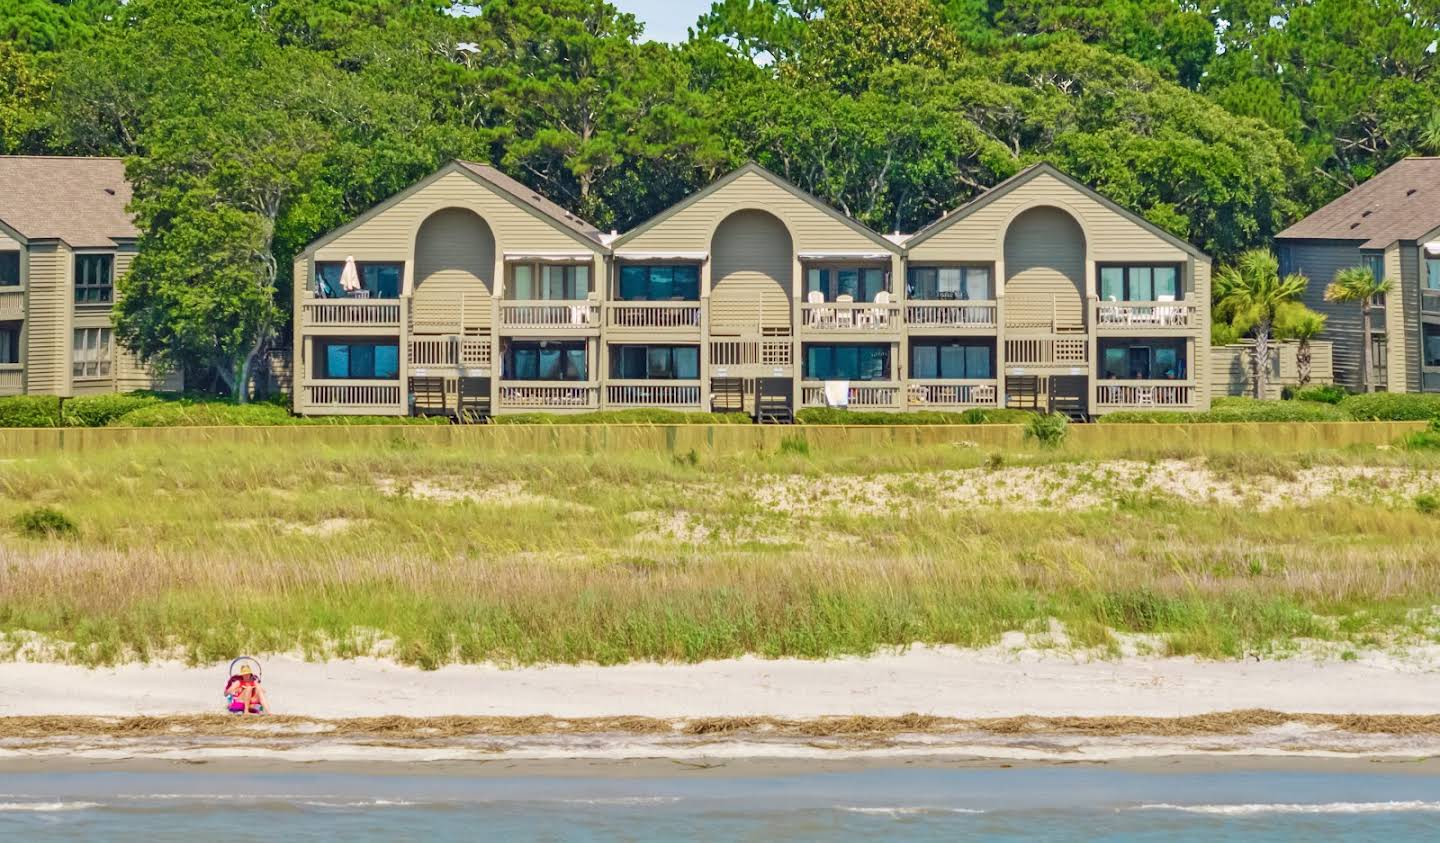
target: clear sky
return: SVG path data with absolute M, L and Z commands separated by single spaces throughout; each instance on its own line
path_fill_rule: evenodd
M 711 5 L 711 0 L 611 0 L 620 10 L 632 13 L 645 24 L 645 36 L 649 39 L 674 43 L 684 41 L 687 35 L 687 30 Z

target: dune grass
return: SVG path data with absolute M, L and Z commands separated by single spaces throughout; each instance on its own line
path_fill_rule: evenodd
M 0 630 L 11 655 L 38 646 L 49 656 L 96 664 L 179 654 L 198 663 L 248 652 L 303 651 L 317 658 L 383 652 L 428 668 L 455 661 L 617 663 L 637 659 L 692 661 L 745 654 L 821 657 L 918 642 L 986 646 L 1011 629 L 1041 630 L 1058 618 L 1074 645 L 1115 649 L 1115 632 L 1149 634 L 1160 652 L 1218 657 L 1283 650 L 1302 637 L 1373 646 L 1400 636 L 1434 637 L 1432 606 L 1440 605 L 1440 518 L 1401 492 L 1440 476 L 1440 453 L 1420 451 L 1352 451 L 1282 457 L 1211 456 L 1205 471 L 1226 489 L 1293 481 L 1315 468 L 1379 467 L 1389 474 L 1345 476 L 1347 494 L 1264 508 L 1179 500 L 1144 485 L 1150 463 L 1115 465 L 1060 452 L 993 453 L 958 446 L 829 456 L 792 449 L 718 457 L 648 453 L 487 455 L 397 444 L 363 448 L 134 448 L 0 463 Z M 993 485 L 1035 483 L 1033 507 L 983 507 L 937 494 L 934 478 L 979 471 Z M 34 511 L 59 512 L 72 527 L 61 531 L 22 529 Z M 1077 490 L 1103 498 L 1103 506 L 1071 508 L 1064 503 Z M 783 506 L 772 491 L 791 489 Z

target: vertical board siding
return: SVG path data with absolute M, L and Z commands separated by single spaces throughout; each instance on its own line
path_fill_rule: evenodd
M 464 327 L 489 330 L 491 322 L 491 292 L 494 288 L 496 247 L 494 234 L 484 220 L 471 211 L 453 208 L 440 211 L 424 221 L 416 240 L 413 309 L 415 321 L 430 324 L 452 322 L 458 333 L 463 317 Z
M 29 256 L 26 366 L 28 391 L 37 394 L 69 395 L 71 360 L 70 355 L 73 303 L 71 284 L 72 252 L 62 244 L 46 243 L 30 247 Z
M 711 248 L 711 237 L 720 223 L 734 211 L 745 209 L 761 209 L 769 211 L 785 221 L 793 235 L 793 249 L 823 249 L 879 251 L 883 248 L 875 240 L 833 215 L 803 199 L 757 172 L 744 174 L 695 201 L 624 244 L 622 248 L 628 251 L 702 251 Z
M 1056 329 L 1083 329 L 1085 322 L 1085 238 L 1080 226 L 1064 211 L 1051 207 L 1038 207 L 1023 212 L 1011 224 L 1005 238 L 1004 265 L 1005 316 L 1007 327 L 1033 326 L 1036 322 L 1049 323 L 1053 314 Z
M 710 322 L 712 333 L 758 335 L 762 328 L 789 328 L 791 321 L 793 248 L 789 232 L 779 219 L 764 211 L 738 211 L 725 219 L 716 230 L 712 247 L 713 285 L 710 301 Z
M 1333 344 L 1334 361 L 1336 382 L 1357 390 L 1361 383 L 1361 341 L 1363 322 L 1360 305 L 1356 303 L 1332 303 L 1324 300 L 1324 290 L 1341 269 L 1361 265 L 1361 254 L 1358 242 L 1301 241 L 1289 244 L 1294 271 L 1304 274 L 1310 281 L 1302 300 L 1305 305 L 1328 316 L 1323 337 Z M 1383 327 L 1382 314 L 1375 313 L 1376 322 Z

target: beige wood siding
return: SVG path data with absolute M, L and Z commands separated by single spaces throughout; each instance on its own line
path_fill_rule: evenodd
M 473 211 L 485 220 L 493 232 L 497 249 L 513 251 L 549 250 L 568 251 L 585 250 L 600 251 L 598 245 L 591 247 L 583 240 L 560 229 L 464 173 L 449 172 L 345 232 L 316 251 L 315 255 L 318 260 L 342 260 L 351 255 L 358 260 L 412 260 L 416 234 L 421 224 L 435 212 L 447 208 L 464 208 Z
M 431 325 L 453 323 L 456 332 L 462 325 L 468 329 L 489 329 L 491 322 L 491 294 L 496 264 L 495 238 L 486 222 L 474 213 L 465 209 L 451 208 L 436 212 L 421 225 L 416 241 L 415 254 L 413 314 L 416 322 Z
M 716 230 L 712 250 L 712 289 L 710 301 L 710 324 L 712 333 L 757 335 L 761 328 L 789 328 L 791 320 L 793 248 L 786 226 L 773 215 L 762 211 L 744 210 L 727 217 Z
M 73 294 L 71 286 L 73 255 L 63 244 L 47 243 L 31 246 L 29 256 L 26 366 L 27 389 L 30 393 L 65 395 L 70 393 L 71 362 L 70 357 L 73 305 Z
M 1211 379 L 1206 374 L 1203 363 L 1211 358 L 1211 313 L 1210 304 L 1212 292 L 1211 280 L 1212 268 L 1210 260 L 1202 258 L 1193 258 L 1190 267 L 1193 290 L 1185 296 L 1201 305 L 1196 310 L 1196 323 L 1192 328 L 1194 332 L 1193 348 L 1195 357 L 1191 364 L 1200 397 L 1199 406 L 1207 408 L 1217 393 L 1212 387 Z
M 1018 186 L 918 244 L 910 252 L 910 263 L 954 261 L 994 261 L 1001 256 L 1008 221 L 1023 209 L 1048 205 L 1063 208 L 1073 213 L 1084 227 L 1092 262 L 1151 261 L 1184 262 L 1190 254 L 1167 240 L 1047 173 L 1041 173 L 1031 180 Z
M 1309 307 L 1328 316 L 1324 338 L 1333 344 L 1335 380 L 1355 390 L 1360 387 L 1362 317 L 1359 303 L 1331 303 L 1324 300 L 1324 291 L 1340 269 L 1361 265 L 1360 244 L 1341 241 L 1297 241 L 1280 245 L 1289 249 L 1293 271 L 1303 274 L 1310 280 L 1302 300 Z M 1379 325 L 1384 314 L 1376 312 L 1376 321 Z
M 1005 237 L 1004 268 L 1005 318 L 1007 329 L 1033 328 L 1041 323 L 1061 329 L 1083 329 L 1085 321 L 1085 240 L 1083 230 L 1067 212 L 1051 207 L 1038 207 L 1025 211 L 1013 220 Z
M 784 220 L 792 235 L 794 250 L 819 249 L 881 251 L 885 248 L 864 233 L 756 172 L 752 171 L 743 174 L 678 211 L 672 216 L 624 243 L 619 250 L 632 252 L 703 251 L 710 249 L 712 237 L 720 223 L 739 209 L 763 209 Z
M 1232 396 L 1252 397 L 1254 393 L 1252 371 L 1253 340 L 1238 344 L 1214 347 L 1208 357 L 1210 361 L 1209 384 L 1213 397 Z M 1298 343 L 1288 341 L 1273 344 L 1271 350 L 1271 374 L 1267 382 L 1266 399 L 1281 399 L 1285 387 L 1299 385 Z M 1333 363 L 1332 344 L 1322 341 L 1311 342 L 1311 364 L 1310 385 L 1333 384 Z
M 1412 242 L 1393 244 L 1385 256 L 1387 277 L 1393 281 L 1395 287 L 1386 297 L 1387 368 L 1388 380 L 1386 387 L 1391 392 L 1420 392 L 1420 361 L 1419 300 L 1420 278 L 1419 245 Z
M 15 240 L 2 231 L 0 231 L 0 250 L 12 251 L 20 249 L 20 244 Z

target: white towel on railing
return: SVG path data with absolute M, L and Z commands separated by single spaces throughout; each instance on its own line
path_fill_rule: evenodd
M 572 325 L 584 325 L 588 323 L 589 309 L 589 305 L 570 305 L 571 319 Z
M 847 407 L 849 398 L 849 380 L 826 380 L 824 384 L 825 401 L 828 407 Z

